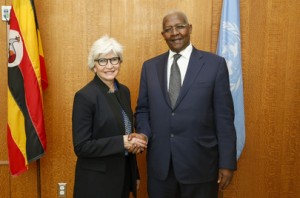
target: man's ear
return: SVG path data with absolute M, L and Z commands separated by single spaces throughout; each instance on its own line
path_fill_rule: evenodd
M 191 35 L 192 33 L 192 24 L 189 24 L 189 29 Z

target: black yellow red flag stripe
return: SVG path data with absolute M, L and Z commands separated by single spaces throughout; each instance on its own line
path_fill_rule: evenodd
M 8 75 L 8 121 L 7 134 L 8 150 L 10 170 L 12 175 L 19 175 L 28 169 L 28 164 L 40 158 L 46 152 L 46 137 L 44 121 L 43 106 L 43 91 L 48 85 L 44 57 L 38 25 L 35 11 L 34 0 L 13 0 L 10 19 L 9 42 Z

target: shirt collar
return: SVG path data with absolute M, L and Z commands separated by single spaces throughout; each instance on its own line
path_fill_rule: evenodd
M 181 53 L 181 56 L 185 58 L 189 58 L 192 51 L 192 44 L 190 43 L 185 49 L 179 52 L 180 55 Z M 174 55 L 177 54 L 176 52 L 169 50 L 169 59 L 173 58 Z

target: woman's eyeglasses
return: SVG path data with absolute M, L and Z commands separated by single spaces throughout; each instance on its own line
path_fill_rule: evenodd
M 106 66 L 108 64 L 108 60 L 111 64 L 111 65 L 115 65 L 119 64 L 121 60 L 120 61 L 120 57 L 113 57 L 109 59 L 103 58 L 101 58 L 94 61 L 97 61 L 100 66 Z

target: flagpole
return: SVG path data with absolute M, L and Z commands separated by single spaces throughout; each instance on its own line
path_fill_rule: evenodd
M 220 191 L 219 189 L 219 193 L 218 198 L 223 198 L 223 191 Z
M 40 168 L 40 160 L 39 158 L 36 162 L 37 166 L 37 190 L 38 198 L 41 198 L 41 183 Z

